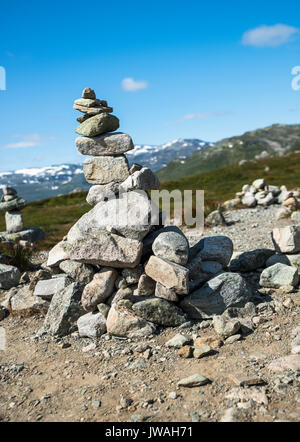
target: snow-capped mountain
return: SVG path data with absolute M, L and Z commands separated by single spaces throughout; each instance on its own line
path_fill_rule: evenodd
M 23 197 L 28 201 L 33 201 L 71 192 L 75 189 L 87 190 L 90 186 L 86 181 L 82 169 L 82 164 L 63 164 L 39 168 L 29 168 L 6 172 L 0 172 L 0 188 L 5 185 L 11 186 L 17 189 L 19 195 Z M 164 167 L 175 158 L 183 160 L 194 152 L 210 144 L 199 139 L 178 139 L 168 143 L 156 146 L 144 145 L 136 145 L 134 149 L 126 154 L 130 163 L 137 163 L 150 168 L 155 171 Z
M 190 156 L 195 151 L 199 150 L 211 144 L 199 139 L 178 139 L 171 142 L 157 146 L 149 145 L 136 145 L 134 150 L 127 153 L 128 158 L 131 163 L 134 162 L 148 167 L 155 171 L 156 171 L 164 167 L 171 161 L 176 158 L 179 159 L 184 159 Z

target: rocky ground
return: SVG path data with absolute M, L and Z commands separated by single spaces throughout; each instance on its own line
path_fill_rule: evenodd
M 18 317 L 11 315 L 1 321 L 0 326 L 6 335 L 6 348 L 0 352 L 0 421 L 148 421 L 152 422 L 243 421 L 251 422 L 272 421 L 300 421 L 300 364 L 289 358 L 285 360 L 283 369 L 269 365 L 278 358 L 291 355 L 291 342 L 297 332 L 294 328 L 300 324 L 300 290 L 286 294 L 274 289 L 259 289 L 258 282 L 260 273 L 256 271 L 245 275 L 249 283 L 258 290 L 251 315 L 252 329 L 235 342 L 226 341 L 211 354 L 200 359 L 180 357 L 176 348 L 170 348 L 165 345 L 167 341 L 179 333 L 192 340 L 197 338 L 218 337 L 210 321 L 186 324 L 184 328 L 167 328 L 152 337 L 133 339 L 111 337 L 106 334 L 97 339 L 80 338 L 77 333 L 61 339 L 44 336 L 37 338 L 36 334 L 43 322 L 43 316 Z M 291 224 L 291 220 L 275 220 L 276 207 L 229 211 L 225 215 L 229 225 L 206 229 L 204 235 L 227 235 L 232 239 L 235 251 L 246 251 L 264 247 L 273 247 L 270 234 L 273 227 Z M 188 388 L 177 385 L 178 381 L 194 374 L 201 374 L 210 381 L 199 387 Z M 191 246 L 199 240 L 200 232 L 187 231 Z M 35 257 L 36 262 L 45 262 L 45 253 Z

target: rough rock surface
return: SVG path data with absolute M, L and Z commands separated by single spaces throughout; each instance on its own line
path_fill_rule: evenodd
M 154 255 L 160 258 L 165 259 L 170 261 L 181 265 L 185 265 L 188 261 L 189 255 L 189 245 L 187 239 L 182 235 L 178 233 L 174 232 L 161 232 L 156 238 L 153 243 L 152 248 Z
M 76 130 L 77 133 L 88 137 L 94 137 L 102 134 L 107 132 L 116 131 L 119 127 L 119 122 L 118 118 L 112 115 L 105 113 L 101 113 L 90 118 L 82 123 Z
M 170 289 L 174 289 L 178 294 L 188 294 L 188 284 L 189 270 L 184 267 L 166 260 L 164 260 L 155 256 L 151 256 L 145 268 L 145 273 L 154 280 L 160 283 L 166 287 Z
M 7 290 L 18 285 L 21 275 L 21 274 L 18 268 L 13 266 L 4 264 L 0 264 L 0 288 L 3 289 Z
M 286 286 L 290 286 L 295 287 L 299 284 L 299 277 L 297 269 L 294 267 L 288 266 L 284 264 L 278 263 L 272 266 L 265 269 L 262 273 L 260 279 L 260 285 L 263 287 L 274 288 L 278 288 Z
M 233 244 L 230 238 L 226 236 L 214 236 L 210 237 L 206 237 L 202 239 L 193 247 L 192 252 L 200 255 L 202 261 L 216 261 L 220 263 L 223 267 L 227 267 L 230 261 L 233 251 Z
M 86 285 L 83 291 L 81 300 L 83 308 L 87 311 L 90 312 L 94 311 L 97 307 L 97 305 L 104 302 L 112 293 L 114 288 L 114 284 L 117 276 L 117 270 L 110 268 L 102 268 L 99 273 L 95 274 L 92 281 Z
M 230 270 L 234 272 L 250 272 L 255 270 L 259 268 L 265 267 L 267 259 L 274 255 L 274 250 L 268 249 L 258 249 L 248 252 L 241 253 L 233 259 L 231 260 L 230 265 Z
M 77 319 L 85 313 L 81 305 L 81 300 L 82 288 L 79 283 L 72 283 L 63 290 L 55 294 L 52 299 L 42 328 L 41 333 L 47 333 L 54 336 L 62 337 L 68 335 L 77 329 Z
M 149 218 L 151 211 L 151 203 L 147 195 L 143 192 L 134 191 L 127 194 L 123 194 L 119 199 L 111 199 L 107 201 L 100 202 L 92 209 L 81 217 L 70 230 L 68 234 L 68 241 L 72 242 L 80 238 L 85 238 L 87 234 L 97 236 L 99 231 L 106 231 L 108 227 L 115 233 L 122 235 L 129 239 L 141 240 L 145 237 L 152 227 Z
M 83 263 L 107 266 L 113 266 L 117 268 L 134 268 L 139 264 L 142 252 L 142 243 L 139 241 L 113 234 L 110 234 L 106 232 L 100 232 L 95 236 L 89 235 L 83 238 L 70 242 L 70 258 Z
M 182 310 L 173 304 L 163 299 L 157 298 L 146 299 L 146 300 L 135 303 L 132 308 L 136 315 L 144 319 L 159 325 L 166 326 L 171 326 L 175 327 L 181 325 L 187 321 L 187 317 L 182 311 Z
M 220 315 L 229 307 L 245 305 L 251 298 L 252 292 L 245 279 L 238 274 L 232 273 L 222 273 L 207 282 L 199 289 L 187 296 L 181 301 L 180 306 L 189 316 L 191 318 L 196 319 L 211 318 L 215 315 Z
M 125 180 L 129 175 L 129 168 L 128 161 L 124 155 L 114 156 L 101 156 L 89 158 L 84 161 L 83 169 L 85 177 L 88 182 L 92 184 L 97 184 L 101 185 L 108 184 L 112 182 L 119 183 Z
M 272 236 L 273 240 L 276 250 L 283 253 L 296 253 L 300 252 L 300 226 L 287 226 L 282 228 L 274 228 Z
M 130 311 L 124 307 L 117 304 L 112 304 L 112 305 L 107 318 L 107 332 L 111 334 L 116 336 L 132 338 L 152 335 L 156 329 L 155 325 L 146 320 L 135 315 Z
M 89 283 L 92 280 L 95 273 L 95 269 L 92 266 L 74 261 L 70 260 L 67 260 L 60 263 L 59 267 L 62 271 L 68 275 L 75 281 L 81 283 L 85 285 Z
M 99 312 L 91 312 L 84 315 L 80 317 L 77 321 L 77 325 L 79 333 L 79 336 L 84 337 L 95 338 L 99 337 L 106 332 L 106 319 L 104 315 L 98 311 Z
M 76 140 L 76 145 L 80 153 L 84 155 L 100 156 L 105 155 L 117 155 L 122 154 L 134 148 L 133 142 L 130 136 L 127 134 L 119 132 L 115 132 L 111 133 L 106 133 L 92 138 L 88 137 L 78 137 Z

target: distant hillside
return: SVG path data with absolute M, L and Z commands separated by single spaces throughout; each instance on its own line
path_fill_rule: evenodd
M 288 152 L 300 150 L 300 125 L 281 125 L 277 124 L 266 128 L 248 132 L 242 135 L 224 139 L 214 144 L 195 152 L 189 157 L 184 160 L 176 159 L 170 162 L 168 166 L 158 171 L 157 174 L 161 180 L 171 180 L 200 173 L 207 172 L 214 169 L 234 164 L 238 164 L 241 160 L 249 160 L 259 156 L 280 156 Z
M 156 171 L 168 165 L 175 158 L 179 161 L 183 161 L 193 153 L 211 145 L 210 143 L 199 139 L 178 139 L 165 144 L 155 146 L 151 145 L 136 145 L 135 149 L 126 153 L 130 162 L 134 162 L 150 168 L 154 171 Z
M 87 183 L 83 174 L 82 164 L 63 164 L 37 168 L 29 168 L 6 172 L 0 172 L 0 186 L 8 185 L 16 188 L 19 194 L 29 202 L 43 199 L 55 196 L 67 194 L 71 192 L 75 189 L 88 190 L 91 185 Z M 175 158 L 177 158 L 181 161 L 190 156 L 194 151 L 198 151 L 210 144 L 199 139 L 179 139 L 168 143 L 156 146 L 140 145 L 135 146 L 135 149 L 127 153 L 128 159 L 131 164 L 135 162 L 148 167 L 155 171 L 161 168 Z
M 171 190 L 176 189 L 185 190 L 183 189 L 205 190 L 205 207 L 206 215 L 217 207 L 217 205 L 229 199 L 233 198 L 236 192 L 241 190 L 243 184 L 249 183 L 253 182 L 255 178 L 265 178 L 269 184 L 280 185 L 285 185 L 289 188 L 300 187 L 300 153 L 294 153 L 281 158 L 277 157 L 264 159 L 254 162 L 250 162 L 242 166 L 235 165 L 221 168 L 205 173 L 179 179 L 174 181 L 162 182 L 161 188 Z M 33 226 L 39 226 L 43 228 L 47 235 L 46 240 L 39 245 L 39 249 L 49 249 L 64 237 L 70 228 L 78 219 L 82 215 L 92 208 L 85 202 L 86 192 L 81 192 L 30 203 L 23 211 L 24 222 L 26 227 Z M 0 231 L 5 230 L 4 214 L 0 212 Z M 270 170 L 265 172 L 266 165 Z

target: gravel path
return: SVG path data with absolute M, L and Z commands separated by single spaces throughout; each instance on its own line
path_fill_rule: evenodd
M 289 219 L 277 221 L 275 216 L 279 206 L 271 206 L 264 208 L 242 209 L 229 211 L 225 212 L 225 218 L 229 225 L 227 226 L 220 226 L 209 228 L 205 228 L 203 236 L 225 235 L 231 238 L 233 242 L 235 252 L 243 252 L 253 250 L 259 248 L 274 248 L 271 237 L 271 233 L 274 227 L 282 227 L 294 223 Z M 199 239 L 200 231 L 195 229 L 187 229 L 185 232 L 189 239 L 191 245 L 194 245 Z

